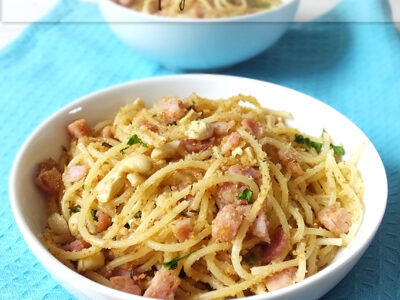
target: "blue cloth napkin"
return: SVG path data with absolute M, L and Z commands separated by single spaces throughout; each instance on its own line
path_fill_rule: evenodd
M 345 279 L 322 299 L 400 299 L 400 198 L 400 124 L 400 39 L 391 23 L 310 23 L 305 24 L 294 24 L 289 31 L 275 46 L 253 59 L 226 70 L 222 73 L 250 77 L 280 84 L 301 91 L 324 101 L 346 115 L 364 131 L 378 149 L 385 165 L 389 181 L 389 197 L 387 210 L 381 227 L 365 255 Z M 111 32 L 106 24 L 47 23 L 31 25 L 18 40 L 0 52 L 0 130 L 2 139 L 0 154 L 0 299 L 75 299 L 49 276 L 27 247 L 16 226 L 9 206 L 8 185 L 9 171 L 17 151 L 32 130 L 53 112 L 76 98 L 96 90 L 124 81 L 173 73 L 125 46 Z M 44 19 L 48 21 L 91 20 L 101 19 L 97 5 L 89 3 L 79 3 L 75 0 L 60 0 L 57 6 Z M 379 20 L 388 20 L 389 13 L 384 1 L 368 0 L 345 0 L 325 18 L 339 20 L 362 7 L 364 15 Z

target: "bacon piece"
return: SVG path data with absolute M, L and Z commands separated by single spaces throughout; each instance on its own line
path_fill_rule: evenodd
M 111 270 L 108 270 L 104 275 L 105 278 L 110 279 L 111 277 L 122 276 L 130 276 L 130 272 L 127 270 L 121 267 L 117 267 Z
M 326 207 L 320 210 L 317 214 L 317 218 L 320 223 L 327 229 L 333 233 L 337 236 L 339 236 L 348 232 L 350 227 L 352 223 L 351 216 L 345 209 L 341 207 L 336 203 L 330 207 Z
M 110 125 L 108 125 L 103 128 L 101 133 L 102 137 L 109 138 L 113 138 L 112 126 Z
M 77 239 L 73 241 L 64 245 L 62 248 L 66 251 L 80 251 L 91 246 L 89 243 L 82 239 Z
M 267 218 L 266 213 L 262 210 L 254 221 L 251 227 L 250 228 L 251 233 L 256 236 L 258 237 L 265 242 L 269 243 L 270 242 L 270 238 L 268 230 L 268 222 Z
M 205 140 L 197 140 L 191 139 L 181 140 L 181 141 L 180 145 L 189 152 L 191 153 L 193 152 L 197 153 L 202 151 L 206 149 L 214 143 L 215 138 L 213 137 L 210 138 Z
M 186 219 L 180 220 L 175 224 L 172 227 L 172 231 L 174 235 L 178 240 L 179 242 L 183 242 L 187 239 L 188 239 L 190 235 L 193 230 L 193 228 L 189 218 L 184 218 Z
M 243 184 L 238 184 L 230 182 L 224 182 L 226 183 L 219 184 L 216 189 L 216 203 L 220 209 L 226 205 L 229 204 L 244 204 L 248 203 L 244 200 L 241 200 L 237 199 L 237 195 L 246 188 Z
M 184 104 L 179 98 L 175 97 L 172 97 L 164 99 L 159 103 L 158 102 L 157 109 L 158 109 L 160 118 L 165 124 L 169 124 L 175 122 L 185 116 L 187 112 L 187 110 Z
M 303 171 L 301 167 L 300 162 L 301 162 L 297 155 L 292 150 L 286 149 L 281 149 L 277 152 L 279 160 L 286 169 L 289 172 L 294 175 L 299 175 L 303 174 Z
M 239 133 L 235 132 L 233 133 L 232 133 L 222 142 L 221 149 L 222 153 L 226 153 L 231 150 L 238 146 L 240 146 L 239 145 L 241 141 L 241 136 Z
M 268 247 L 261 257 L 261 264 L 266 265 L 264 264 L 268 264 L 275 259 L 281 255 L 288 245 L 288 240 L 287 236 L 283 232 L 282 228 L 278 227 L 275 231 L 273 235 L 270 243 Z
M 291 267 L 278 272 L 277 272 L 270 276 L 266 279 L 266 286 L 268 290 L 268 291 L 272 291 L 286 287 L 292 284 L 293 284 L 297 270 L 297 267 Z
M 91 129 L 85 119 L 80 119 L 73 122 L 67 126 L 67 130 L 71 137 L 75 138 L 79 138 L 83 136 L 90 136 L 91 134 Z
M 73 182 L 78 181 L 87 175 L 89 168 L 85 165 L 76 165 L 69 168 L 69 169 L 66 177 L 68 181 Z
M 130 278 L 129 273 L 128 275 L 118 276 L 114 276 L 110 278 L 111 284 L 113 288 L 129 293 L 136 295 L 141 295 L 141 289 L 137 283 L 132 279 Z
M 212 237 L 219 241 L 225 242 L 233 240 L 236 236 L 241 223 L 245 212 L 245 209 L 246 208 L 231 204 L 228 204 L 221 208 L 212 222 Z
M 261 124 L 259 124 L 259 122 L 251 118 L 245 118 L 247 119 L 243 119 L 241 123 L 244 128 L 257 138 L 259 138 L 262 136 L 263 132 L 263 128 Z
M 180 283 L 180 278 L 173 272 L 164 268 L 162 268 L 156 272 L 154 277 L 151 281 L 150 285 L 144 293 L 144 297 L 155 298 L 160 299 L 173 300 L 175 297 L 175 293 Z
M 212 124 L 214 131 L 214 135 L 220 137 L 220 136 L 224 136 L 228 134 L 230 129 L 235 125 L 235 122 L 233 121 L 226 122 L 218 121 L 220 122 L 215 122 Z
M 35 184 L 43 191 L 48 194 L 55 195 L 61 190 L 62 186 L 62 178 L 61 173 L 57 164 L 54 160 L 50 158 L 47 161 L 39 163 L 37 173 L 35 179 Z
M 252 167 L 240 165 L 236 164 L 238 165 L 233 165 L 228 169 L 229 173 L 233 174 L 237 174 L 241 175 L 246 176 L 254 180 L 256 180 L 260 178 L 260 175 L 258 171 Z
M 139 126 L 143 126 L 151 131 L 156 132 L 158 132 L 159 128 L 157 127 L 158 126 L 152 123 L 147 120 L 143 119 L 139 119 L 137 122 L 137 123 Z
M 98 218 L 96 229 L 97 233 L 99 233 L 105 231 L 111 224 L 112 223 L 111 218 L 110 216 L 101 211 L 97 211 L 96 214 L 97 220 Z

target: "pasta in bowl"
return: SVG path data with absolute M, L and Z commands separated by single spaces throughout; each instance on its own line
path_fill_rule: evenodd
M 360 158 L 362 180 L 351 158 L 339 159 L 345 148 L 331 140 L 329 123 L 324 132 L 312 137 L 288 125 L 289 114 L 264 108 L 252 97 L 240 95 L 228 98 L 226 93 L 220 94 L 225 100 L 210 100 L 181 90 L 176 97 L 165 97 L 158 104 L 146 106 L 141 100 L 127 100 L 134 90 L 120 89 L 120 100 L 112 106 L 126 103 L 114 117 L 107 113 L 111 121 L 104 122 L 101 115 L 86 122 L 74 112 L 59 130 L 67 128 L 72 140 L 65 139 L 65 145 L 70 144 L 62 155 L 61 164 L 44 160 L 51 155 L 43 152 L 35 164 L 36 183 L 49 194 L 49 214 L 44 220 L 39 231 L 44 245 L 64 264 L 93 280 L 116 289 L 149 297 L 185 299 L 190 298 L 208 299 L 251 296 L 262 299 L 279 296 L 309 299 L 319 297 L 324 291 L 303 288 L 314 281 L 335 285 L 335 280 L 322 280 L 334 271 L 351 268 L 347 256 L 360 252 L 357 240 L 364 234 L 363 223 L 370 210 L 362 208 L 363 179 L 367 185 L 369 179 L 362 171 L 362 158 L 369 155 L 367 144 Z M 112 298 L 126 297 L 123 293 L 97 285 L 96 289 Z M 164 95 L 170 94 L 168 80 L 161 80 L 159 88 Z M 90 289 L 94 282 L 80 279 Z M 139 90 L 134 93 L 146 101 L 145 95 Z M 100 97 L 108 98 L 113 94 L 111 90 Z M 356 150 L 344 143 L 347 152 Z M 371 207 L 365 194 L 366 208 Z M 215 76 L 220 85 L 223 77 Z M 162 96 L 153 95 L 154 102 Z
M 163 16 L 185 18 L 196 18 L 200 19 L 205 18 L 215 18 L 228 17 L 248 14 L 270 9 L 281 4 L 281 0 L 256 0 L 234 1 L 217 0 L 209 1 L 200 0 L 159 1 L 145 0 L 141 1 L 121 0 L 115 0 L 113 1 L 121 5 L 141 12 Z

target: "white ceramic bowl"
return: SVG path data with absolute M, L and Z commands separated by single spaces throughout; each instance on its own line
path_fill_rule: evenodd
M 262 52 L 276 42 L 284 34 L 294 17 L 300 0 L 282 0 L 283 4 L 276 8 L 252 14 L 235 17 L 212 19 L 181 19 L 152 15 L 138 12 L 119 5 L 110 0 L 100 0 L 100 6 L 103 16 L 117 36 L 123 41 L 145 55 L 154 59 L 170 69 L 191 70 L 206 70 L 222 68 L 244 61 Z
M 365 183 L 364 207 L 365 211 L 359 231 L 349 246 L 340 251 L 334 261 L 323 270 L 299 283 L 264 295 L 248 297 L 253 300 L 289 299 L 304 300 L 317 299 L 337 284 L 350 270 L 368 247 L 379 226 L 384 213 L 387 199 L 387 182 L 384 167 L 376 150 L 367 137 L 354 124 L 341 114 L 325 104 L 299 92 L 273 84 L 244 78 L 215 75 L 181 75 L 177 76 L 160 77 L 131 82 L 106 89 L 81 98 L 63 108 L 51 116 L 36 129 L 22 146 L 15 160 L 11 173 L 9 190 L 13 213 L 20 230 L 29 247 L 38 259 L 51 274 L 57 280 L 69 291 L 80 299 L 143 299 L 98 284 L 69 269 L 51 255 L 36 237 L 46 226 L 47 214 L 44 197 L 33 184 L 33 175 L 38 163 L 50 157 L 57 158 L 61 151 L 61 145 L 68 145 L 68 139 L 65 128 L 68 123 L 79 118 L 86 118 L 92 125 L 99 121 L 111 118 L 117 113 L 119 107 L 128 103 L 137 97 L 142 97 L 148 106 L 166 95 L 175 95 L 183 97 L 195 92 L 202 96 L 211 98 L 228 97 L 239 93 L 255 95 L 264 107 L 293 112 L 294 118 L 289 124 L 311 135 L 319 135 L 324 127 L 334 137 L 335 143 L 343 143 L 347 153 L 352 153 L 361 143 L 366 145 L 359 163 L 359 168 Z

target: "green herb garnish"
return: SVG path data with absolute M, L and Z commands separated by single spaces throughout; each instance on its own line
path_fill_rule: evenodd
M 124 151 L 128 149 L 130 147 L 128 146 L 126 147 L 125 147 L 119 151 L 121 154 L 124 154 Z
M 177 122 L 175 121 L 166 125 L 171 126 L 176 126 L 177 124 Z
M 134 216 L 134 218 L 138 219 L 142 217 L 142 211 L 138 211 Z
M 267 2 L 258 2 L 258 3 L 256 2 L 254 6 L 256 7 L 254 8 L 265 9 L 269 9 L 271 6 L 271 4 Z
M 168 262 L 162 263 L 162 265 L 166 268 L 170 270 L 173 270 L 177 268 L 177 265 L 179 261 L 184 259 L 188 257 L 191 253 L 188 254 L 184 256 L 179 258 L 180 257 L 177 257 Z
M 307 137 L 303 137 L 305 136 L 299 134 L 295 134 L 295 142 L 299 144 L 303 144 L 310 148 L 314 148 L 318 154 L 321 152 L 322 147 L 322 143 L 320 143 L 313 141 Z
M 335 155 L 339 156 L 343 156 L 345 153 L 344 147 L 342 146 L 336 146 L 332 144 L 330 144 L 330 146 L 333 150 Z
M 131 146 L 135 144 L 139 144 L 144 147 L 146 148 L 149 146 L 141 140 L 135 133 L 129 140 L 128 139 L 127 145 Z
M 252 203 L 251 198 L 253 194 L 253 192 L 249 189 L 245 188 L 247 189 L 245 189 L 237 195 L 237 199 L 241 200 L 245 200 L 249 203 Z
M 97 211 L 98 210 L 91 209 L 91 213 L 94 220 L 97 221 L 98 221 L 98 219 L 96 215 Z
M 314 148 L 317 152 L 318 154 L 321 152 L 322 148 L 322 143 L 315 142 L 308 138 L 303 136 L 304 135 L 295 134 L 295 142 L 299 144 L 303 144 L 310 148 Z M 343 146 L 336 146 L 332 144 L 330 144 L 330 147 L 334 150 L 334 154 L 338 156 L 341 156 L 345 154 L 345 151 Z M 322 132 L 326 132 L 325 128 Z
M 84 184 L 81 186 L 82 190 L 85 190 L 85 185 Z
M 76 207 L 72 209 L 71 208 L 71 212 L 76 213 L 81 211 L 81 207 L 79 206 Z
M 257 262 L 257 258 L 255 254 L 253 253 L 250 254 L 250 255 L 246 257 L 245 262 L 249 265 L 253 265 Z

